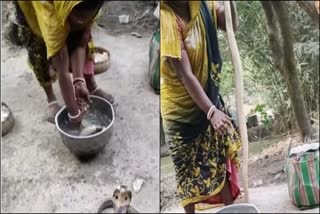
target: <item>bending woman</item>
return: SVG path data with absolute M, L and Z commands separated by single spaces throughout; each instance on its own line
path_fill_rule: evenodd
M 18 44 L 22 44 L 28 50 L 28 61 L 38 81 L 44 90 L 48 102 L 49 116 L 48 121 L 54 123 L 54 118 L 60 107 L 53 92 L 52 83 L 58 78 L 63 99 L 67 107 L 69 113 L 70 121 L 76 124 L 80 123 L 83 113 L 86 109 L 89 99 L 89 94 L 93 94 L 104 98 L 113 103 L 113 97 L 109 94 L 98 88 L 94 78 L 93 45 L 91 35 L 91 26 L 95 19 L 103 4 L 103 1 L 93 0 L 86 0 L 82 1 L 14 1 L 18 24 Z M 73 80 L 70 78 L 69 71 L 73 73 Z
M 207 204 L 231 204 L 236 199 L 240 192 L 237 170 L 240 164 L 237 153 L 241 147 L 239 137 L 219 93 L 219 76 L 222 64 L 220 58 L 217 35 L 217 27 L 225 30 L 224 8 L 220 5 L 211 1 L 163 1 L 161 6 L 161 112 L 166 142 L 169 146 L 175 169 L 178 191 L 181 199 L 181 203 L 187 213 L 195 213 L 195 208 L 200 209 L 208 208 Z M 232 5 L 234 27 L 236 26 L 235 9 Z

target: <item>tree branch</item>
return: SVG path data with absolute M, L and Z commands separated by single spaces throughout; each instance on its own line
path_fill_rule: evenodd
M 282 1 L 272 1 L 272 3 L 274 10 L 279 22 L 281 35 L 282 35 L 282 40 L 283 50 L 285 50 L 284 64 L 288 71 L 289 72 L 297 73 L 296 72 L 296 65 L 293 47 L 294 40 L 293 36 L 289 19 L 289 14 L 287 6 L 287 3 Z
M 287 6 L 287 2 L 279 1 L 271 1 L 277 18 L 279 23 L 281 35 L 283 46 L 282 45 L 284 55 L 283 58 L 283 62 L 282 72 L 287 84 L 289 94 L 293 109 L 295 113 L 295 117 L 300 131 L 305 141 L 313 135 L 313 131 L 311 125 L 307 112 L 303 95 L 297 71 L 294 53 L 293 46 L 293 42 L 294 42 L 292 30 L 290 25 L 289 14 Z
M 274 62 L 275 65 L 279 70 L 281 73 L 283 70 L 283 63 L 284 61 L 283 56 L 284 56 L 282 47 L 281 42 L 279 36 L 279 31 L 276 19 L 276 16 L 272 6 L 272 3 L 269 1 L 261 1 L 262 6 L 265 13 L 267 22 L 268 36 L 270 47 L 275 63 Z

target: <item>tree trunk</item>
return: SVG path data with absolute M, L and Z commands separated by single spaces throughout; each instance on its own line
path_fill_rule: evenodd
M 283 76 L 285 80 L 288 90 L 292 105 L 291 105 L 294 112 L 298 127 L 303 138 L 305 139 L 311 137 L 313 133 L 310 121 L 308 116 L 303 97 L 295 61 L 293 47 L 293 36 L 291 30 L 288 11 L 287 7 L 286 2 L 280 1 L 274 1 L 270 2 L 262 1 L 262 5 L 266 16 L 267 22 L 269 41 L 270 46 L 272 53 L 273 59 L 277 68 Z M 279 26 L 280 32 L 278 29 Z
M 312 20 L 317 27 L 318 28 L 320 27 L 319 24 L 319 14 L 316 7 L 315 2 L 316 1 L 297 1 L 297 2 L 301 8 L 305 11 Z

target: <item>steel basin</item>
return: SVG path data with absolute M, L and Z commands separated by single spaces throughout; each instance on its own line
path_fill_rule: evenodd
M 244 204 L 235 204 L 223 207 L 214 213 L 260 213 L 259 209 L 254 205 L 252 204 L 246 203 L 242 203 Z
M 115 119 L 114 116 L 114 110 L 111 103 L 104 99 L 96 96 L 91 95 L 90 97 L 93 102 L 90 105 L 89 112 L 93 110 L 99 112 L 104 115 L 108 116 L 110 122 L 108 126 L 100 132 L 89 136 L 78 136 L 72 135 L 66 132 L 63 124 L 65 124 L 68 119 L 68 113 L 66 107 L 63 107 L 57 114 L 55 118 L 55 123 L 58 130 L 63 143 L 71 152 L 77 156 L 90 156 L 95 155 L 102 151 L 109 142 L 113 132 L 113 124 Z

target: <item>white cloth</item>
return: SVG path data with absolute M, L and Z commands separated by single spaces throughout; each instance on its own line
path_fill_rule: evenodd
M 297 154 L 306 153 L 304 152 L 319 150 L 319 143 L 312 143 L 310 144 L 306 144 L 295 147 L 291 149 L 289 157 L 290 156 L 294 154 Z

